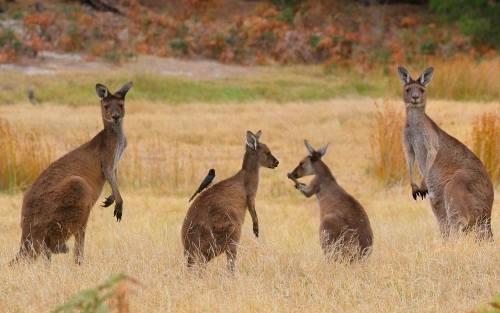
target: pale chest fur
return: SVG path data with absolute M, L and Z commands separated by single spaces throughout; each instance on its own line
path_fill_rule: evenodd
M 127 142 L 125 137 L 123 133 L 120 133 L 118 137 L 116 142 L 114 151 L 113 156 L 112 166 L 113 170 L 117 170 L 118 164 L 121 159 L 123 155 L 123 153 L 127 145 Z
M 415 121 L 409 120 L 405 127 L 404 134 L 404 138 L 406 145 L 410 146 L 414 153 L 421 173 L 423 173 L 426 167 L 429 150 L 433 149 L 437 151 L 438 145 L 438 137 L 436 133 L 433 129 L 431 124 L 424 120 Z

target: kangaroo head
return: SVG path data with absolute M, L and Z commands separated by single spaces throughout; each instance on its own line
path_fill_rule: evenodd
M 430 82 L 432 78 L 433 74 L 433 67 L 430 67 L 424 70 L 420 77 L 416 80 L 412 79 L 408 71 L 404 67 L 398 66 L 398 72 L 399 76 L 404 88 L 403 97 L 405 104 L 407 108 L 414 107 L 414 108 L 425 107 L 426 101 L 426 87 Z
M 102 116 L 105 126 L 110 125 L 120 125 L 122 121 L 125 114 L 125 110 L 124 105 L 125 96 L 132 86 L 132 82 L 129 82 L 124 85 L 116 92 L 113 94 L 109 91 L 107 87 L 101 84 L 96 84 L 96 91 L 97 95 L 101 100 L 101 108 Z
M 322 147 L 317 150 L 314 149 L 307 140 L 303 140 L 308 151 L 308 155 L 300 161 L 298 166 L 290 173 L 287 175 L 291 178 L 297 179 L 306 176 L 312 175 L 316 175 L 314 164 L 315 162 L 320 161 L 322 157 L 327 153 L 328 144 Z
M 266 144 L 259 142 L 260 137 L 262 133 L 260 130 L 254 135 L 251 131 L 247 131 L 246 136 L 246 149 L 247 153 L 257 156 L 258 161 L 259 165 L 269 168 L 275 168 L 278 166 L 279 162 L 272 154 L 270 150 Z

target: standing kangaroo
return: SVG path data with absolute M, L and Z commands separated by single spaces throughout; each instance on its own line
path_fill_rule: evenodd
M 20 251 L 11 264 L 22 258 L 29 258 L 34 259 L 42 252 L 49 261 L 52 253 L 67 252 L 66 242 L 70 236 L 75 235 L 75 245 L 74 256 L 76 264 L 81 264 L 83 259 L 85 232 L 90 211 L 101 193 L 105 180 L 111 185 L 112 193 L 105 201 L 104 206 L 109 206 L 115 201 L 114 217 L 121 221 L 123 201 L 118 188 L 117 179 L 117 169 L 118 163 L 126 146 L 126 140 L 123 132 L 124 104 L 124 98 L 132 85 L 130 81 L 114 94 L 110 93 L 106 87 L 100 84 L 96 84 L 96 92 L 101 101 L 101 109 L 104 129 L 88 142 L 58 159 L 42 172 L 24 195 L 21 218 L 22 233 Z
M 404 130 L 404 147 L 411 181 L 412 195 L 415 200 L 419 196 L 423 199 L 428 193 L 433 211 L 438 221 L 442 237 L 450 236 L 450 232 L 467 232 L 475 229 L 478 239 L 492 239 L 491 222 L 491 214 L 494 195 L 493 185 L 482 162 L 462 143 L 442 130 L 425 112 L 426 102 L 426 86 L 430 83 L 433 73 L 433 68 L 427 68 L 418 79 L 414 80 L 405 68 L 399 67 L 398 72 L 404 87 L 403 96 L 406 108 L 406 122 Z M 416 157 L 420 172 L 423 178 L 419 187 L 416 183 L 412 168 Z
M 303 193 L 307 198 L 316 195 L 320 209 L 320 225 L 319 229 L 321 246 L 325 255 L 334 257 L 334 259 L 351 261 L 365 257 L 370 253 L 373 241 L 373 235 L 368 217 L 365 211 L 359 202 L 349 194 L 339 185 L 328 167 L 321 159 L 326 154 L 327 148 L 326 145 L 316 151 L 305 139 L 305 145 L 309 153 L 289 175 L 287 176 L 295 182 L 295 187 Z M 308 175 L 315 175 L 309 186 L 303 183 L 298 182 L 297 179 Z
M 259 177 L 259 168 L 263 166 L 272 169 L 277 167 L 279 162 L 272 154 L 269 148 L 263 143 L 259 142 L 261 131 L 254 134 L 247 130 L 246 139 L 246 150 L 243 161 L 242 169 L 233 176 L 220 182 L 205 190 L 197 197 L 189 208 L 182 227 L 181 236 L 188 267 L 190 267 L 196 263 L 204 264 L 225 251 L 229 271 L 234 271 L 237 252 L 237 245 L 240 239 L 241 231 L 247 207 L 253 222 L 253 232 L 258 238 L 259 230 L 258 221 L 255 206 L 255 199 L 258 187 Z

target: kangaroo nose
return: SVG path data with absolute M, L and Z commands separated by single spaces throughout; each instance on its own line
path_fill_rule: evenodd
M 119 114 L 113 114 L 112 117 L 115 121 L 118 121 L 120 117 Z
M 274 167 L 277 167 L 279 165 L 279 161 L 277 160 L 275 160 L 274 165 Z
M 417 95 L 412 95 L 412 99 L 414 100 L 418 100 L 419 96 Z

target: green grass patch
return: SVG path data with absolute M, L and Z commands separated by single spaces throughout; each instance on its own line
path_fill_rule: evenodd
M 320 101 L 341 97 L 379 97 L 384 96 L 399 97 L 402 91 L 398 76 L 395 71 L 379 69 L 368 72 L 360 72 L 344 69 L 333 69 L 326 71 L 321 66 L 287 66 L 285 67 L 254 67 L 250 74 L 221 78 L 192 78 L 184 76 L 175 77 L 143 72 L 128 72 L 124 69 L 105 73 L 91 72 L 91 71 L 49 75 L 28 75 L 17 72 L 6 72 L 0 78 L 0 105 L 27 102 L 27 88 L 33 89 L 38 103 L 46 103 L 63 104 L 72 106 L 93 105 L 97 102 L 94 87 L 97 82 L 104 83 L 113 91 L 131 79 L 134 83 L 134 88 L 127 100 L 155 102 L 168 105 L 200 102 L 207 103 L 245 103 L 259 101 L 267 101 L 280 103 Z M 500 95 L 499 82 L 493 78 L 499 70 L 498 58 L 490 61 L 476 63 L 459 60 L 436 66 L 437 72 L 429 90 L 431 98 L 465 101 L 473 100 L 486 101 L 496 101 Z
M 343 76 L 340 80 L 337 75 L 323 74 L 318 70 L 310 69 L 300 73 L 300 69 L 291 68 L 285 70 L 279 69 L 265 70 L 252 75 L 213 79 L 192 79 L 185 77 L 174 77 L 141 73 L 128 74 L 120 71 L 113 74 L 99 75 L 92 73 L 85 73 L 45 75 L 34 75 L 30 76 L 13 72 L 0 78 L 0 85 L 4 92 L 0 93 L 0 105 L 27 102 L 27 88 L 34 89 L 37 102 L 44 103 L 64 104 L 72 106 L 92 105 L 96 103 L 94 85 L 98 82 L 105 84 L 113 91 L 129 80 L 134 81 L 134 89 L 129 95 L 128 100 L 142 100 L 172 105 L 197 102 L 210 103 L 235 103 L 261 101 L 270 101 L 280 103 L 298 101 L 313 101 L 326 100 L 337 97 L 352 96 L 378 96 L 382 94 L 385 83 L 375 82 L 358 77 Z

